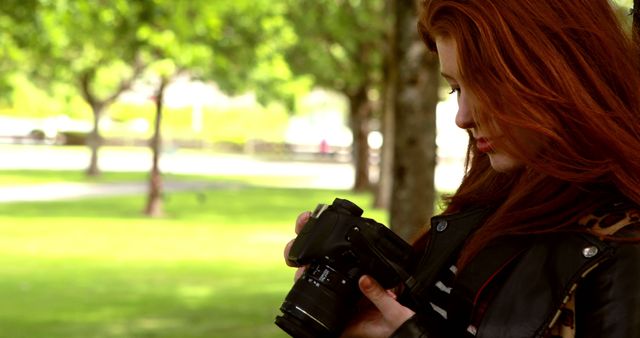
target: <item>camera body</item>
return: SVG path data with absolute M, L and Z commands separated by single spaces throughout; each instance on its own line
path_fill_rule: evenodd
M 284 315 L 277 317 L 275 323 L 293 337 L 338 337 L 355 311 L 357 301 L 362 297 L 358 287 L 358 279 L 365 274 L 372 276 L 385 288 L 391 288 L 404 283 L 411 283 L 412 278 L 407 271 L 411 271 L 415 264 L 414 249 L 407 243 L 385 226 L 371 219 L 361 217 L 363 210 L 348 200 L 336 198 L 331 205 L 319 204 L 295 240 L 288 255 L 289 260 L 299 266 L 309 265 L 303 275 L 296 282 L 286 297 L 280 309 Z

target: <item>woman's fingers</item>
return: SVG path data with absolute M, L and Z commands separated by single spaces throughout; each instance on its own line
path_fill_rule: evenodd
M 306 266 L 302 267 L 299 267 L 296 271 L 294 275 L 294 281 L 297 281 L 303 274 L 306 269 Z
M 311 212 L 307 211 L 298 215 L 296 222 L 295 231 L 296 234 L 299 234 L 302 229 L 310 217 L 311 216 Z
M 385 319 L 394 329 L 398 327 L 408 319 L 415 314 L 413 311 L 399 303 L 396 299 L 395 294 L 391 293 L 391 294 L 372 278 L 366 275 L 359 278 L 359 286 L 364 295 L 369 299 L 380 312 Z
M 294 239 L 290 241 L 285 245 L 284 254 L 285 261 L 288 266 L 295 267 L 296 265 L 288 259 L 289 253 L 293 244 L 293 243 L 295 240 Z
M 312 213 L 307 211 L 300 214 L 298 216 L 296 220 L 295 227 L 295 233 L 298 235 L 308 220 L 311 214 Z M 295 239 L 293 239 L 286 244 L 284 250 L 284 255 L 285 261 L 288 266 L 294 267 L 298 265 L 296 265 L 288 259 L 289 253 Z
M 305 270 L 307 266 L 299 267 L 295 264 L 289 260 L 289 255 L 290 251 L 295 239 L 293 239 L 286 244 L 284 250 L 284 258 L 287 265 L 293 267 L 298 267 L 296 271 L 294 276 L 294 280 L 297 281 L 301 277 Z M 311 215 L 311 212 L 307 211 L 299 214 L 296 220 L 295 229 L 295 233 L 299 234 Z

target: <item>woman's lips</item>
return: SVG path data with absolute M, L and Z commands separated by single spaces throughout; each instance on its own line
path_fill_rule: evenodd
M 476 146 L 479 151 L 483 153 L 487 153 L 492 151 L 492 146 L 488 139 L 484 138 L 480 138 L 476 139 Z

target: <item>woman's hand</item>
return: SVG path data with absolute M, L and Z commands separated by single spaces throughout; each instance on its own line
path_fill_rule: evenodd
M 391 291 L 383 289 L 372 277 L 364 275 L 359 280 L 359 287 L 362 292 L 370 303 L 366 304 L 360 308 L 354 319 L 350 323 L 341 336 L 341 338 L 387 338 L 407 320 L 413 316 L 415 312 L 399 303 L 396 299 L 396 295 Z
M 298 234 L 306 223 L 311 215 L 311 212 L 307 211 L 302 213 L 298 215 L 295 226 L 295 233 Z M 284 250 L 284 255 L 285 261 L 288 266 L 297 267 L 294 263 L 288 260 L 288 256 L 292 246 L 295 239 L 293 239 L 287 243 Z M 294 280 L 298 280 L 303 273 L 306 267 L 299 267 L 296 271 L 294 276 Z
M 359 280 L 359 288 L 366 298 L 360 306 L 356 315 L 351 321 L 340 338 L 366 338 L 389 337 L 394 331 L 414 314 L 412 310 L 402 305 L 396 300 L 396 296 L 392 291 L 384 290 L 374 279 L 369 276 L 362 276 Z M 284 251 L 284 256 L 286 264 L 293 267 L 298 267 L 295 273 L 295 280 L 298 280 L 304 272 L 306 266 L 301 267 L 288 260 L 288 256 L 295 238 L 286 244 Z M 295 233 L 299 234 L 311 215 L 311 212 L 303 212 L 297 218 L 295 226 Z

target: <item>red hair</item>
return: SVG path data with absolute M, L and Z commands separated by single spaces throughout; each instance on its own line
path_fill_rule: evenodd
M 426 45 L 436 53 L 435 38 L 442 35 L 453 38 L 457 45 L 459 74 L 478 101 L 473 111 L 474 117 L 490 134 L 503 136 L 495 140 L 495 146 L 524 164 L 523 169 L 510 173 L 499 173 L 491 169 L 488 156 L 477 151 L 473 142 L 469 145 L 466 174 L 460 187 L 448 200 L 447 213 L 463 210 L 475 205 L 493 205 L 497 209 L 470 240 L 462 254 L 459 264 L 463 265 L 480 249 L 499 236 L 579 230 L 575 225 L 579 217 L 595 208 L 610 196 L 623 196 L 640 205 L 640 70 L 636 58 L 636 47 L 621 25 L 607 0 L 543 0 L 529 1 L 495 0 L 425 0 L 418 26 Z M 534 136 L 544 145 L 535 147 L 518 133 L 523 130 Z

